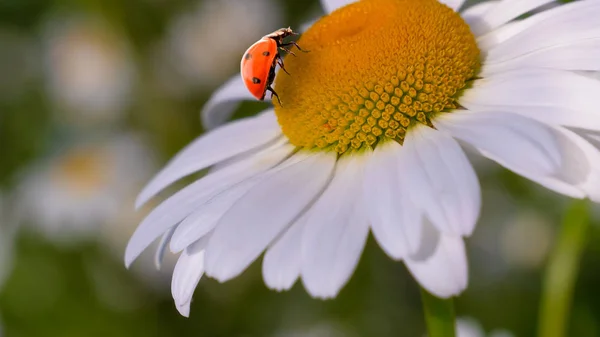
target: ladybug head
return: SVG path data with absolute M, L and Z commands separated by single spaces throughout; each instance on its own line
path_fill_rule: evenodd
M 293 35 L 300 35 L 291 29 L 291 27 L 288 27 L 286 28 L 281 28 L 265 36 L 265 38 L 270 38 L 280 42 L 287 37 Z
M 286 36 L 293 35 L 299 35 L 299 33 L 295 32 L 290 28 L 292 27 L 288 27 L 286 28 L 282 28 L 278 31 L 282 31 Z

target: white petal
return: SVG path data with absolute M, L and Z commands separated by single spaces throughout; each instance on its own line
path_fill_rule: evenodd
M 471 26 L 476 26 L 481 25 L 481 17 L 487 12 L 495 7 L 500 1 L 486 1 L 481 3 L 476 4 L 468 8 L 461 12 L 461 15 L 466 22 Z
M 402 160 L 402 146 L 393 140 L 382 144 L 378 144 L 367 164 L 365 172 L 364 191 L 364 202 L 374 236 L 385 252 L 392 258 L 400 259 L 410 253 L 415 253 L 421 243 L 421 212 L 410 200 L 408 193 L 411 193 L 402 182 L 401 179 L 404 174 L 400 169 L 399 164 Z
M 405 260 L 405 264 L 413 276 L 419 283 L 424 288 L 432 294 L 442 298 L 447 298 L 459 294 L 466 288 L 468 281 L 468 264 L 463 239 L 460 237 L 455 237 L 446 235 L 442 235 L 425 222 L 425 233 L 423 246 L 433 246 L 433 252 L 424 258 L 417 256 L 410 257 Z
M 582 150 L 571 140 L 562 133 L 553 128 L 533 120 L 514 114 L 501 112 L 461 113 L 457 112 L 436 118 L 436 127 L 450 133 L 455 137 L 471 144 L 475 147 L 485 156 L 515 172 L 550 188 L 574 197 L 582 197 L 582 189 L 575 187 L 584 182 L 590 171 L 589 163 Z
M 538 14 L 524 20 L 514 21 L 506 24 L 492 31 L 483 34 L 480 32 L 477 34 L 473 33 L 477 36 L 477 44 L 481 51 L 487 56 L 487 52 L 512 37 L 527 29 L 538 21 L 541 21 L 540 17 L 543 18 L 543 14 Z M 472 28 L 474 24 L 481 25 L 481 20 L 479 16 L 475 20 L 467 21 Z
M 342 7 L 357 1 L 358 0 L 321 0 L 321 4 L 326 14 L 328 14 Z
M 577 186 L 575 186 L 554 178 L 550 178 L 534 175 L 530 175 L 526 172 L 519 172 L 515 170 L 516 173 L 545 187 L 560 194 L 562 194 L 573 198 L 582 199 L 586 197 L 585 193 L 582 189 Z
M 407 135 L 404 144 L 405 157 L 400 162 L 400 172 L 404 172 L 405 183 L 408 187 L 412 201 L 422 209 L 436 227 L 445 234 L 462 235 L 470 235 L 474 227 L 480 211 L 480 193 L 478 181 L 473 169 L 461 148 L 451 136 L 427 127 L 414 127 Z
M 241 102 L 245 100 L 255 100 L 255 99 L 246 87 L 240 74 L 238 73 L 217 89 L 203 107 L 201 113 L 201 118 L 203 126 L 207 129 L 212 129 L 217 127 L 229 120 Z
M 202 135 L 184 148 L 155 176 L 139 195 L 135 203 L 138 208 L 163 189 L 179 179 L 212 165 L 262 146 L 277 138 L 281 132 L 274 113 L 270 113 L 233 122 L 220 128 Z
M 576 73 L 582 76 L 599 81 L 600 81 L 600 71 L 576 71 Z
M 467 112 L 463 113 L 456 113 L 436 120 L 436 127 L 441 130 L 446 130 L 455 137 L 465 141 L 482 150 L 491 156 L 503 159 L 509 166 L 546 176 L 551 175 L 557 170 L 560 163 L 560 152 L 548 128 L 532 120 L 513 114 L 489 112 L 475 114 Z
M 532 51 L 523 55 L 505 61 L 495 62 L 492 60 L 485 62 L 479 76 L 484 77 L 488 77 L 499 73 L 526 68 L 546 68 L 568 70 L 577 70 L 596 71 L 600 70 L 600 37 L 595 39 L 590 39 L 541 49 Z
M 189 317 L 190 306 L 193 293 L 204 272 L 204 252 L 203 248 L 207 242 L 199 242 L 189 249 L 182 252 L 175 266 L 173 273 L 171 289 L 173 298 L 178 311 L 185 317 Z
M 170 249 L 174 254 L 184 249 L 190 244 L 194 242 L 214 229 L 218 222 L 227 211 L 231 208 L 234 203 L 250 190 L 262 177 L 262 175 L 258 175 L 242 182 L 216 195 L 201 206 L 179 224 L 176 229 L 171 240 Z
M 527 29 L 521 29 L 518 33 L 487 51 L 487 62 L 500 62 L 524 55 L 531 52 L 564 44 L 569 44 L 578 41 L 600 37 L 600 25 L 598 25 L 598 17 L 600 17 L 600 1 L 579 1 L 563 5 L 536 15 L 532 16 L 532 24 L 522 23 Z M 542 0 L 517 0 L 513 1 L 503 1 L 502 4 L 510 2 L 529 2 Z
M 458 11 L 460 7 L 464 4 L 465 0 L 439 0 L 439 2 L 444 4 L 456 11 Z
M 487 12 L 492 9 L 502 1 L 500 0 L 489 0 L 491 1 L 486 1 L 475 4 L 469 7 L 462 11 L 461 12 L 461 16 L 466 17 L 478 17 L 485 14 Z
M 596 202 L 600 202 L 600 152 L 598 148 L 593 145 L 587 140 L 583 138 L 579 135 L 569 130 L 562 128 L 557 129 L 570 139 L 584 153 L 590 167 L 590 171 L 586 181 L 579 185 L 583 191 L 585 191 L 587 196 L 592 200 Z M 575 161 L 579 158 L 573 158 L 573 167 L 577 168 L 581 166 L 585 166 L 585 163 L 582 164 Z
M 528 12 L 555 0 L 502 0 L 493 9 L 488 11 L 480 17 L 480 21 L 476 25 L 472 25 L 471 28 L 477 36 L 481 34 L 492 30 Z
M 301 268 L 302 280 L 307 290 L 313 297 L 324 298 L 330 298 L 335 296 L 350 278 L 359 260 L 368 235 L 368 225 L 362 199 L 363 176 L 365 165 L 368 159 L 367 154 L 360 154 L 343 157 L 339 160 L 331 183 L 326 190 L 309 211 L 308 218 L 302 239 L 302 264 Z
M 263 261 L 263 277 L 265 282 L 268 287 L 279 291 L 290 289 L 293 285 L 300 275 L 301 261 L 301 249 L 302 235 L 307 219 L 308 213 L 305 212 L 266 252 Z
M 253 150 L 240 155 L 235 156 L 215 164 L 208 168 L 207 174 L 211 174 L 217 171 L 236 163 L 243 161 L 259 152 L 272 148 L 276 148 L 284 145 L 289 144 L 289 140 L 285 137 L 279 137 L 274 141 L 268 143 L 270 144 L 266 146 L 259 147 L 259 150 Z M 258 115 L 259 116 L 263 114 L 272 114 L 272 110 L 268 110 Z
M 504 24 L 504 25 L 482 35 L 478 34 L 477 41 L 478 46 L 482 51 L 486 52 L 498 45 L 535 25 L 539 22 L 541 22 L 554 15 L 556 15 L 557 11 L 560 13 L 561 9 L 559 8 L 558 9 L 548 10 L 536 13 L 536 14 L 522 20 L 517 20 Z M 564 7 L 563 5 L 558 7 Z
M 125 252 L 125 263 L 128 267 L 142 251 L 158 237 L 189 215 L 195 210 L 209 200 L 215 195 L 242 181 L 265 171 L 281 162 L 294 148 L 290 145 L 274 145 L 248 158 L 208 175 L 184 188 L 166 200 L 153 210 L 140 224 L 130 239 Z
M 600 130 L 600 119 L 598 115 L 597 102 L 600 89 L 600 81 L 573 73 L 548 69 L 541 70 L 514 71 L 476 81 L 473 88 L 466 91 L 460 99 L 460 104 L 473 111 L 482 110 L 496 110 L 519 113 L 546 123 L 583 128 L 593 130 Z
M 237 276 L 260 255 L 265 248 L 286 228 L 298 217 L 306 206 L 319 195 L 329 180 L 335 164 L 336 156 L 332 153 L 299 153 L 291 157 L 286 167 L 268 174 L 233 205 L 231 209 L 222 217 L 217 226 L 207 248 L 206 259 L 206 268 L 207 274 L 222 282 Z
M 172 228 L 165 233 L 164 233 L 159 244 L 154 257 L 154 263 L 157 270 L 161 270 L 162 263 L 166 249 L 172 237 L 175 230 L 175 228 Z

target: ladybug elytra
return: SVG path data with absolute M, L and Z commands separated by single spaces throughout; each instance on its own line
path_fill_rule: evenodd
M 270 91 L 277 99 L 281 106 L 281 102 L 278 95 L 273 89 L 271 85 L 275 77 L 275 69 L 277 65 L 288 74 L 284 67 L 283 60 L 279 52 L 280 48 L 281 49 L 292 55 L 296 55 L 287 47 L 296 46 L 299 50 L 303 51 L 294 40 L 285 44 L 282 40 L 291 35 L 298 35 L 290 27 L 279 29 L 263 37 L 248 48 L 241 60 L 241 75 L 247 88 L 253 96 L 259 100 L 264 100 L 267 91 Z

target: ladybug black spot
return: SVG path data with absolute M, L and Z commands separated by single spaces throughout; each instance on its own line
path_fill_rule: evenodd
M 248 60 L 252 58 L 252 55 L 250 53 L 246 53 L 245 55 L 245 59 Z
M 270 52 L 269 51 L 265 51 L 261 54 L 265 56 L 269 56 L 270 54 Z
M 261 82 L 261 80 L 259 78 L 255 77 L 253 77 L 252 80 L 253 83 L 256 84 L 260 84 Z

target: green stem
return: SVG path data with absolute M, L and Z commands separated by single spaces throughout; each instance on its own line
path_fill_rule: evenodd
M 455 323 L 455 317 L 453 299 L 441 299 L 432 295 L 422 288 L 421 289 L 421 295 L 424 314 L 428 333 L 428 337 L 454 337 L 456 328 Z
M 576 200 L 569 208 L 563 220 L 561 229 L 552 253 L 549 258 L 543 281 L 542 297 L 540 305 L 540 313 L 538 331 L 538 337 L 565 337 L 567 329 L 567 317 L 570 310 L 575 282 L 579 269 L 580 261 L 590 223 L 589 218 L 588 204 L 587 200 Z

